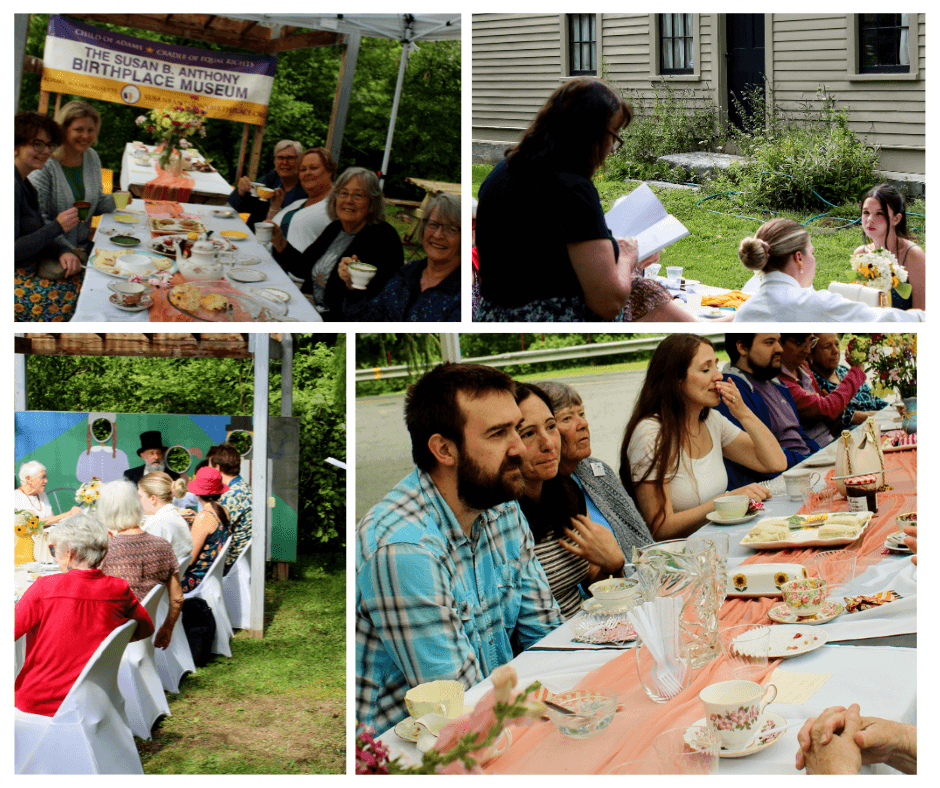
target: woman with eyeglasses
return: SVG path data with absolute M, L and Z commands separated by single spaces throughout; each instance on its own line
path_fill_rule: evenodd
M 34 112 L 26 112 L 15 115 L 14 143 L 15 147 L 14 237 L 15 241 L 14 259 L 15 269 L 14 288 L 15 294 L 14 315 L 15 321 L 66 321 L 70 319 L 81 287 L 81 262 L 63 235 L 78 225 L 78 209 L 70 206 L 48 221 L 43 217 L 36 189 L 28 179 L 28 174 L 42 168 L 62 139 L 61 129 L 50 116 Z M 40 268 L 44 269 L 54 263 L 66 271 L 62 278 L 50 279 L 40 275 Z
M 792 394 L 803 431 L 822 448 L 833 440 L 833 433 L 839 426 L 842 414 L 866 380 L 865 373 L 860 363 L 853 361 L 847 351 L 845 358 L 850 369 L 837 387 L 826 395 L 821 391 L 808 362 L 809 357 L 818 340 L 816 334 L 797 334 L 781 333 L 782 353 L 780 379 Z
M 349 320 L 427 322 L 460 321 L 460 303 L 461 217 L 459 195 L 439 193 L 430 199 L 420 226 L 420 233 L 426 257 L 409 263 L 398 270 L 379 294 L 371 300 L 344 305 L 344 317 Z M 348 265 L 341 265 L 340 277 L 348 277 Z
M 401 240 L 396 230 L 385 219 L 385 202 L 378 179 L 374 173 L 363 168 L 354 167 L 346 170 L 336 181 L 327 199 L 326 210 L 331 222 L 312 245 L 300 255 L 279 261 L 283 268 L 295 277 L 302 279 L 301 289 L 310 299 L 325 321 L 339 321 L 344 319 L 343 308 L 375 298 L 403 265 L 404 257 Z M 355 288 L 348 271 L 348 264 L 357 262 L 375 266 L 376 272 L 364 289 Z
M 276 192 L 271 199 L 271 207 L 265 219 L 274 224 L 271 241 L 275 251 L 273 255 L 278 262 L 283 257 L 301 253 L 313 243 L 330 223 L 326 210 L 326 200 L 332 188 L 334 176 L 338 168 L 330 152 L 324 148 L 311 148 L 304 152 L 300 159 L 299 174 L 300 184 L 306 195 L 280 208 L 286 197 Z
M 303 148 L 300 142 L 289 140 L 281 140 L 274 146 L 274 168 L 263 176 L 259 182 L 275 191 L 274 199 L 279 200 L 278 205 L 290 205 L 296 201 L 307 198 L 299 179 L 299 166 Z M 228 204 L 239 213 L 250 213 L 247 223 L 252 231 L 256 222 L 265 221 L 273 203 L 251 195 L 252 181 L 246 176 L 242 176 L 228 198 Z
M 656 281 L 642 278 L 642 268 L 658 259 L 658 254 L 638 263 L 636 239 L 615 239 L 608 229 L 599 196 L 592 179 L 604 160 L 621 145 L 621 133 L 631 121 L 633 108 L 605 82 L 592 76 L 570 79 L 555 90 L 517 144 L 507 150 L 507 156 L 488 176 L 479 190 L 477 242 L 480 263 L 481 299 L 478 319 L 486 321 L 620 321 L 625 320 L 694 321 Z
M 813 244 L 807 229 L 790 218 L 778 217 L 763 224 L 754 235 L 742 240 L 738 253 L 742 264 L 750 270 L 763 273 L 759 289 L 735 311 L 733 322 L 924 322 L 926 313 L 917 309 L 874 308 L 827 290 L 815 290 L 813 286 L 816 269 Z

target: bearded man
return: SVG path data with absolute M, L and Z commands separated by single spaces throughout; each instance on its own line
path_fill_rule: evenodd
M 747 405 L 770 430 L 777 439 L 787 459 L 787 468 L 792 467 L 820 449 L 818 444 L 808 436 L 801 425 L 792 395 L 785 384 L 777 378 L 781 371 L 783 351 L 780 333 L 727 333 L 725 344 L 731 362 L 723 369 L 724 379 L 734 382 Z M 780 474 L 760 474 L 726 459 L 725 464 L 728 475 L 728 484 L 731 489 L 766 480 Z M 722 403 L 716 409 L 737 426 L 742 426 L 731 415 L 726 404 Z
M 366 514 L 356 530 L 356 606 L 357 722 L 384 732 L 408 716 L 403 697 L 411 687 L 434 680 L 453 679 L 471 687 L 563 623 L 543 570 L 535 557 L 533 537 L 516 501 L 525 489 L 520 465 L 524 447 L 516 430 L 523 417 L 514 400 L 514 382 L 501 371 L 482 365 L 443 363 L 430 371 L 408 390 L 404 412 L 417 468 Z
M 165 455 L 168 447 L 164 445 L 161 431 L 145 431 L 140 434 L 141 447 L 137 452 L 138 456 L 143 460 L 144 464 L 127 470 L 123 474 L 124 478 L 137 486 L 145 473 L 160 472 L 166 473 L 174 480 L 180 477 L 180 474 L 167 467 L 165 463 Z

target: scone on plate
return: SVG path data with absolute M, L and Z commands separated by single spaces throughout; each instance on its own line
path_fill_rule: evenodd
M 203 294 L 201 290 L 195 285 L 191 283 L 185 283 L 173 287 L 170 291 L 168 297 L 172 304 L 187 312 L 194 312 L 199 309 Z
M 221 313 L 232 312 L 233 306 L 229 300 L 223 295 L 217 293 L 213 293 L 203 297 L 200 302 L 200 306 L 207 311 Z

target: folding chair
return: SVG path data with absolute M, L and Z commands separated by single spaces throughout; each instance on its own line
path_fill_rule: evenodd
M 248 629 L 250 624 L 250 561 L 251 539 L 245 545 L 243 550 L 232 566 L 228 574 L 223 576 L 222 582 L 226 609 L 233 629 Z
M 118 684 L 124 699 L 127 720 L 134 735 L 145 740 L 151 739 L 151 730 L 154 723 L 160 716 L 171 714 L 156 666 L 153 637 L 128 644 L 123 655 L 118 674 Z M 156 626 L 158 606 L 167 588 L 162 584 L 151 589 L 142 603 Z
M 190 592 L 185 594 L 185 598 L 201 598 L 209 605 L 216 623 L 216 632 L 212 652 L 229 657 L 232 657 L 229 642 L 234 633 L 226 611 L 222 582 L 225 558 L 232 540 L 231 535 L 225 543 L 203 579 L 197 588 Z
M 182 622 L 182 615 L 180 615 L 174 626 L 170 645 L 165 649 L 155 649 L 155 661 L 162 686 L 166 692 L 179 693 L 179 682 L 183 675 L 196 672 L 196 668 Z M 157 612 L 157 617 L 154 621 L 155 627 L 159 630 L 158 620 L 162 623 L 166 618 L 169 611 L 169 603 L 165 594 L 161 599 Z M 191 561 L 191 557 L 187 557 L 180 562 L 179 576 L 181 580 Z
M 110 633 L 90 659 L 54 716 L 50 717 L 14 710 L 15 736 L 15 773 L 20 774 L 143 774 L 142 766 L 124 711 L 124 702 L 118 686 L 117 677 L 122 655 L 137 625 L 137 621 L 129 620 Z

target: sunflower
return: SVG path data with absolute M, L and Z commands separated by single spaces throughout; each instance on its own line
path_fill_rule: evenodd
M 747 587 L 747 577 L 742 573 L 740 573 L 733 576 L 733 583 L 736 590 L 740 591 L 744 591 Z
M 789 578 L 786 573 L 781 571 L 775 574 L 774 579 L 775 586 L 779 589 L 782 584 L 787 582 Z

